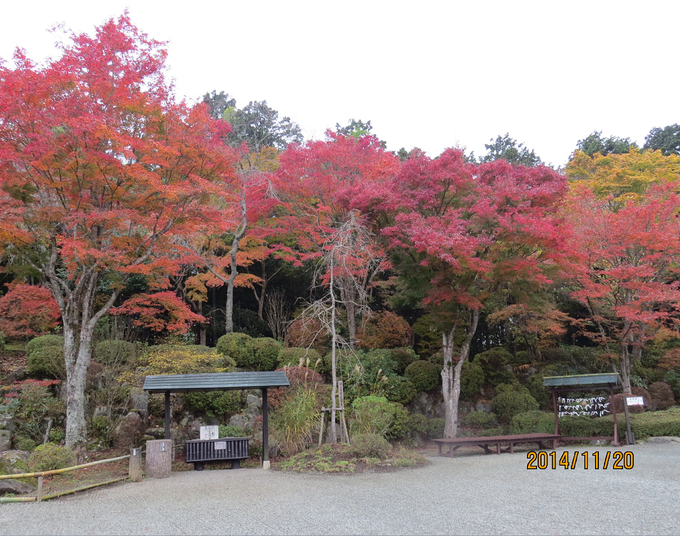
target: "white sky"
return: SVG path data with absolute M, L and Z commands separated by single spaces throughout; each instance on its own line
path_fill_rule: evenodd
M 48 28 L 60 22 L 77 33 L 93 33 L 94 27 L 128 9 L 133 23 L 155 39 L 169 41 L 169 66 L 179 95 L 195 101 L 208 91 L 224 91 L 235 97 L 240 108 L 252 100 L 261 100 L 298 123 L 307 138 L 322 138 L 325 130 L 353 119 L 371 120 L 376 135 L 387 142 L 388 150 L 419 147 L 433 157 L 449 146 L 462 146 L 480 156 L 490 139 L 507 132 L 553 165 L 565 165 L 578 140 L 599 129 L 606 135 L 628 137 L 642 145 L 650 129 L 680 122 L 678 101 L 677 32 L 680 4 L 677 0 L 660 1 L 592 0 L 489 1 L 473 0 L 405 1 L 349 0 L 338 2 L 284 0 L 176 2 L 152 0 L 109 0 L 102 2 L 67 0 L 12 2 L 4 1 L 0 22 L 0 58 L 10 60 L 16 46 L 22 47 L 36 61 L 56 54 Z

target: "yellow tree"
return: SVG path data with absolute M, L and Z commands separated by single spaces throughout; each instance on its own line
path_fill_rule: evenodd
M 680 180 L 680 156 L 673 154 L 664 157 L 661 151 L 640 150 L 636 148 L 631 148 L 630 152 L 621 154 L 608 154 L 604 156 L 597 152 L 591 157 L 581 151 L 576 151 L 567 166 L 566 173 L 573 186 L 580 184 L 593 192 L 597 197 L 604 198 L 611 196 L 615 203 L 624 203 L 628 201 L 638 202 L 642 200 L 646 191 L 654 184 L 660 184 Z

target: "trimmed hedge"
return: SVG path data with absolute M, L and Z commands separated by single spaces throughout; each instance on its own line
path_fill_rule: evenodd
M 555 429 L 554 414 L 541 411 L 533 410 L 515 415 L 512 419 L 510 426 L 510 434 L 516 434 L 539 433 L 554 433 Z
M 533 398 L 527 388 L 517 384 L 504 384 L 498 386 L 498 395 L 492 400 L 494 409 L 497 414 L 500 421 L 508 424 L 514 416 L 520 413 L 539 409 L 539 403 Z
M 651 412 L 630 415 L 631 427 L 637 439 L 645 439 L 656 436 L 680 436 L 680 408 L 675 407 L 664 411 Z M 598 418 L 584 417 L 564 417 L 559 420 L 561 436 L 569 437 L 608 436 L 613 436 L 614 430 L 613 415 Z M 625 419 L 618 415 L 619 435 L 624 438 L 625 424 Z
M 66 373 L 63 344 L 60 346 L 43 346 L 33 349 L 27 356 L 27 368 L 26 372 L 30 376 L 41 379 L 53 378 L 60 379 L 66 378 Z
M 105 340 L 95 345 L 93 353 L 94 360 L 104 365 L 130 363 L 139 356 L 139 351 L 137 345 L 123 340 Z

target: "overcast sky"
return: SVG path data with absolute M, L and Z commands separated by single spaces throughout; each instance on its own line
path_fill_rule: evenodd
M 418 147 L 434 158 L 446 147 L 458 146 L 481 155 L 490 139 L 507 132 L 547 162 L 563 166 L 579 140 L 596 130 L 643 143 L 650 129 L 680 122 L 677 25 L 680 18 L 680 1 L 561 1 L 373 1 L 200 1 L 173 3 L 166 0 L 39 1 L 4 2 L 0 24 L 0 58 L 9 59 L 18 45 L 37 61 L 57 54 L 49 28 L 59 22 L 77 33 L 92 33 L 96 26 L 128 9 L 133 23 L 155 39 L 168 41 L 170 74 L 175 78 L 177 94 L 195 102 L 207 91 L 224 91 L 235 97 L 240 108 L 252 100 L 266 100 L 269 105 L 298 123 L 307 138 L 322 138 L 325 130 L 353 119 L 371 120 L 375 134 L 385 141 L 389 150 Z

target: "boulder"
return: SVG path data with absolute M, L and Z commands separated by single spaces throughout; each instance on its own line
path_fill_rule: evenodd
M 35 490 L 35 486 L 27 483 L 11 479 L 7 479 L 5 480 L 0 480 L 0 495 L 8 494 L 8 493 L 20 495 L 30 493 Z
M 246 400 L 246 404 L 249 406 L 254 405 L 261 409 L 262 406 L 262 400 L 261 398 L 257 396 L 252 394 L 248 394 Z
M 14 421 L 14 417 L 13 414 L 7 413 L 0 413 L 0 428 L 5 429 L 10 431 L 14 431 L 16 429 L 16 425 Z
M 149 393 L 140 388 L 130 388 L 130 396 L 132 403 L 132 409 L 139 411 L 144 418 L 148 415 Z
M 122 419 L 117 428 L 117 436 L 116 447 L 125 447 L 136 446 L 140 444 L 140 441 L 145 431 L 145 423 L 141 416 L 135 412 L 131 412 Z
M 200 438 L 200 428 L 206 424 L 201 421 L 202 420 L 196 419 L 191 423 L 191 425 L 189 431 L 189 438 L 194 440 Z
M 238 414 L 231 417 L 228 424 L 231 426 L 235 426 L 242 429 L 248 428 L 252 420 L 251 416 L 244 414 Z
M 145 431 L 145 435 L 151 436 L 155 438 L 156 439 L 164 439 L 165 435 L 165 430 L 166 429 L 158 427 L 160 428 L 150 428 Z
M 0 451 L 7 451 L 11 449 L 11 432 L 8 430 L 0 430 Z

